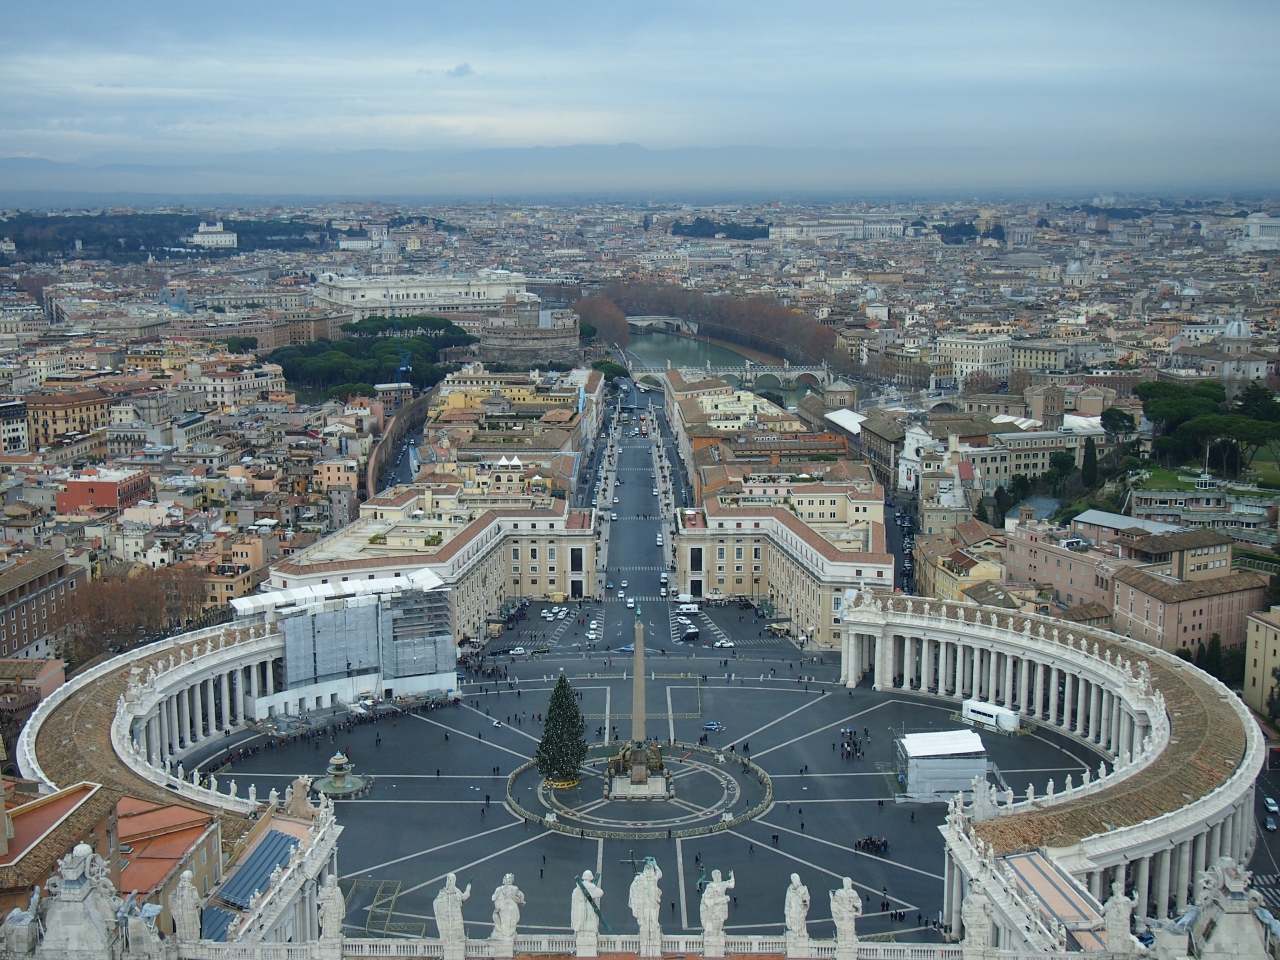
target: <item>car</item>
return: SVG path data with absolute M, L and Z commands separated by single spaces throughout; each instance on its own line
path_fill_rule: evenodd
M 620 580 L 619 586 L 624 589 L 627 588 L 629 584 L 627 580 Z
M 567 609 L 561 609 L 556 615 L 556 619 L 561 620 L 565 619 L 567 613 Z
M 659 594 L 659 598 L 666 598 L 667 594 L 667 587 L 660 587 Z
M 1264 826 L 1267 831 L 1272 832 L 1276 832 L 1277 828 L 1277 824 L 1276 820 L 1272 815 L 1268 815 L 1265 820 Z
M 623 653 L 634 653 L 634 644 L 628 644 L 619 648 L 618 652 Z
M 588 630 L 585 637 L 588 642 L 596 642 L 601 636 L 596 630 Z
M 591 506 L 593 506 L 594 507 L 598 505 L 598 499 L 597 497 L 593 497 L 590 502 Z
M 651 473 L 651 479 L 656 479 L 656 474 L 652 472 Z
M 591 620 L 588 625 L 588 629 L 593 630 L 598 630 L 600 627 L 600 622 L 597 620 Z
M 686 625 L 692 625 L 692 621 L 688 618 L 682 615 L 675 617 L 677 623 L 680 623 Z
M 635 598 L 628 598 L 626 601 L 626 607 L 629 609 L 635 609 Z
M 659 492 L 657 487 L 656 486 L 652 488 L 652 494 L 653 496 L 657 496 Z
M 663 546 L 663 538 L 660 534 L 656 538 L 656 546 Z
M 713 645 L 716 648 L 733 648 L 736 646 L 732 640 L 721 639 L 716 641 Z
M 614 587 L 614 583 L 609 579 L 606 583 L 606 589 L 612 590 Z
M 618 599 L 625 599 L 625 591 L 621 590 L 618 590 L 616 595 Z
M 1280 805 L 1278 805 L 1276 800 L 1270 797 L 1264 797 L 1264 805 L 1268 813 L 1275 814 L 1280 814 Z
M 618 521 L 618 514 L 615 512 L 610 512 L 610 521 Z
M 526 655 L 526 651 L 524 647 L 520 646 L 512 648 L 509 652 L 511 656 L 522 656 Z
M 726 729 L 723 723 L 716 721 L 709 721 L 702 726 L 703 731 L 718 732 L 722 732 Z
M 664 572 L 660 576 L 660 584 L 668 584 L 668 574 Z
M 613 506 L 614 505 L 619 505 L 620 503 L 620 498 L 616 496 L 612 499 Z

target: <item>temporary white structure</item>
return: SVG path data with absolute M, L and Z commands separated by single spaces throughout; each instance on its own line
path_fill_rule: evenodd
M 974 777 L 985 779 L 987 771 L 987 756 L 981 737 L 972 729 L 906 734 L 896 740 L 896 771 L 899 782 L 908 798 L 920 801 L 947 800 L 958 792 L 970 792 Z

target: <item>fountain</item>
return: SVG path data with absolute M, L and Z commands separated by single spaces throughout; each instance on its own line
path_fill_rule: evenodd
M 367 784 L 365 778 L 355 775 L 352 764 L 343 752 L 338 752 L 331 758 L 327 776 L 318 780 L 314 785 L 315 791 L 333 798 L 349 797 L 363 790 Z

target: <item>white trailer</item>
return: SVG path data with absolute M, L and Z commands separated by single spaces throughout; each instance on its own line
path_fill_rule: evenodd
M 1020 719 L 1017 712 L 1007 708 L 974 699 L 965 699 L 962 705 L 962 718 L 966 723 L 1004 732 L 1013 732 L 1019 729 Z

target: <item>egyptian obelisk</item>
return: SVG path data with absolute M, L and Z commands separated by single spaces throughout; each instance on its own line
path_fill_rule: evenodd
M 634 661 L 632 722 L 631 737 L 632 746 L 631 759 L 631 784 L 644 784 L 647 780 L 647 765 L 646 698 L 644 652 L 644 628 L 640 609 L 637 605 L 634 632 Z

